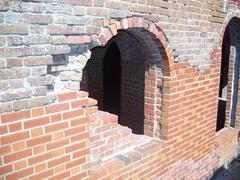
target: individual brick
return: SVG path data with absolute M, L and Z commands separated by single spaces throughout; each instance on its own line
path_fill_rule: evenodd
M 4 162 L 7 163 L 13 162 L 17 160 L 24 159 L 22 158 L 27 158 L 27 157 L 32 155 L 32 153 L 30 149 L 26 150 L 25 150 L 14 153 L 4 156 Z
M 56 33 L 56 35 L 59 34 L 59 35 L 62 34 L 60 35 L 65 34 L 72 34 L 72 27 L 64 25 L 49 25 L 47 28 L 48 33 L 51 34 L 55 35 Z
M 33 24 L 51 24 L 53 21 L 53 17 L 49 15 L 45 15 L 33 14 L 24 14 L 23 17 L 23 22 Z
M 24 111 L 14 112 L 3 114 L 1 116 L 1 121 L 2 123 L 6 123 L 15 121 L 25 119 L 30 118 L 30 111 L 28 110 L 22 110 Z
M 50 135 L 46 135 L 44 136 L 33 138 L 31 138 L 31 139 L 27 141 L 27 147 L 31 147 L 46 143 L 51 141 L 52 140 L 52 136 Z
M 91 7 L 87 8 L 87 13 L 88 15 L 97 16 L 108 16 L 108 9 L 94 7 Z
M 68 36 L 68 44 L 81 44 L 90 43 L 91 41 L 90 37 L 88 36 Z
M 6 34 L 4 35 L 12 34 L 10 35 L 14 34 L 25 35 L 29 33 L 28 30 L 28 26 L 26 25 L 20 24 L 17 24 L 13 25 L 0 25 L 0 34 Z
M 27 176 L 33 174 L 33 168 L 31 167 L 26 169 L 25 169 L 11 174 L 6 176 L 7 179 L 15 179 L 15 178 L 19 179 Z
M 36 127 L 45 125 L 49 123 L 50 121 L 50 117 L 42 117 L 40 118 L 32 119 L 24 122 L 24 128 L 26 129 Z
M 23 62 L 25 66 L 33 66 L 48 65 L 53 63 L 53 61 L 52 56 L 29 56 L 31 57 L 26 57 L 22 58 Z
M 28 100 L 20 100 L 13 102 L 13 108 L 16 112 L 17 111 L 24 109 L 27 109 L 29 107 L 28 102 Z

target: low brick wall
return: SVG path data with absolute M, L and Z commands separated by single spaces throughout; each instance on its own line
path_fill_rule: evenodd
M 71 93 L 57 94 L 57 100 L 54 104 L 17 112 L 7 113 L 1 115 L 0 136 L 0 166 L 0 179 L 19 179 L 24 177 L 27 179 L 41 179 L 45 178 L 54 179 L 60 179 L 69 177 L 69 179 L 81 179 L 88 176 L 88 171 L 84 167 L 89 159 L 89 136 L 88 127 L 89 119 L 87 115 L 93 112 L 91 108 L 92 104 L 90 99 L 88 99 L 88 93 L 82 92 L 69 92 Z
M 19 179 L 120 179 L 171 179 L 176 178 L 193 179 L 204 179 L 209 177 L 218 168 L 235 157 L 237 153 L 237 146 L 238 130 L 231 128 L 225 128 L 217 133 L 214 140 L 215 144 L 209 144 L 207 149 L 203 146 L 197 146 L 194 148 L 192 140 L 188 140 L 181 141 L 176 139 L 165 141 L 147 136 L 132 134 L 130 129 L 122 126 L 117 123 L 117 116 L 104 112 L 98 111 L 95 100 L 88 98 L 88 93 L 84 92 L 66 92 L 60 94 L 54 95 L 57 101 L 53 104 L 27 110 L 1 114 L 0 137 L 1 146 L 0 149 L 0 180 Z M 182 147 L 189 146 L 188 151 Z
M 236 158 L 238 154 L 237 150 L 238 142 L 238 135 L 239 131 L 233 128 L 228 127 L 230 128 L 225 128 L 216 133 L 216 149 L 219 160 L 219 166 L 221 166 L 225 164 L 227 164 L 233 160 L 233 158 Z

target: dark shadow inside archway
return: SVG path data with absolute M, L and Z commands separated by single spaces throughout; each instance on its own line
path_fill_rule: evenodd
M 144 134 L 144 101 L 145 95 L 144 91 L 145 75 L 145 60 L 144 49 L 138 40 L 130 34 L 124 31 L 119 31 L 117 35 L 108 42 L 105 47 L 97 47 L 92 50 L 92 55 L 83 71 L 83 80 L 80 85 L 81 89 L 89 92 L 89 96 L 98 100 L 99 109 L 105 111 L 118 115 L 119 119 L 119 124 L 126 126 L 132 129 L 133 133 L 138 134 Z
M 221 130 L 225 126 L 226 114 L 227 96 L 228 79 L 229 65 L 230 46 L 230 34 L 229 27 L 227 27 L 224 35 L 222 47 L 222 53 L 221 70 L 221 74 L 219 92 L 218 110 L 217 119 L 217 131 Z
M 109 46 L 106 51 L 105 55 L 103 59 L 103 110 L 117 115 L 120 117 L 121 111 L 121 57 L 120 52 L 116 43 L 114 42 L 109 45 Z
M 234 17 L 231 19 L 226 28 L 222 44 L 222 49 L 221 70 L 221 74 L 219 90 L 219 98 L 218 109 L 217 122 L 217 126 L 216 130 L 218 131 L 227 126 L 236 127 L 236 125 L 240 127 L 240 103 L 238 99 L 239 94 L 239 65 L 240 59 L 239 61 L 240 39 L 240 19 Z

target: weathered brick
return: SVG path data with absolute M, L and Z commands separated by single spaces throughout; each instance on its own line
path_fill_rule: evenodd
M 23 39 L 23 44 L 26 45 L 35 45 L 46 44 L 50 44 L 51 42 L 51 37 L 47 35 L 31 35 L 29 36 L 25 36 Z
M 29 57 L 25 57 L 21 59 L 23 60 L 25 66 L 33 66 L 46 65 L 51 64 L 53 63 L 52 56 L 33 56 Z
M 30 25 L 30 33 L 33 34 L 42 34 L 46 31 L 45 30 L 44 26 L 35 24 L 33 25 L 34 24 Z
M 21 79 L 10 79 L 9 82 L 9 88 L 13 89 L 16 88 L 23 88 L 24 87 L 23 84 L 23 80 Z
M 6 45 L 6 38 L 4 36 L 0 36 L 0 46 L 2 46 Z
M 47 95 L 47 91 L 48 91 L 46 86 L 41 86 L 43 87 L 37 87 L 32 90 L 32 92 L 33 96 L 46 96 Z
M 7 60 L 7 67 L 19 67 L 23 66 L 22 59 L 20 58 L 10 58 L 8 59 Z
M 72 27 L 63 25 L 49 25 L 47 28 L 48 33 L 51 34 L 72 34 Z
M 52 37 L 52 40 L 51 40 L 53 44 L 67 44 L 67 37 L 63 36 L 56 36 Z
M 8 0 L 4 0 L 0 2 L 0 10 L 5 11 L 9 9 L 10 3 Z
M 27 109 L 29 107 L 28 102 L 28 100 L 21 100 L 13 102 L 13 107 L 15 111 L 22 110 L 23 109 Z
M 57 3 L 57 2 L 73 5 L 90 5 L 93 3 L 91 1 L 87 0 L 64 0 L 66 1 L 58 0 L 50 0 L 53 2 Z
M 31 2 L 15 1 L 11 1 L 9 2 L 10 8 L 12 11 L 21 12 L 30 12 L 39 13 L 43 11 L 43 4 L 39 3 Z
M 12 102 L 1 103 L 0 101 L 0 107 L 1 105 L 0 112 L 0 113 L 4 113 L 9 112 L 13 110 L 13 106 Z
M 42 106 L 55 102 L 56 98 L 55 96 L 48 96 L 44 97 L 40 97 L 32 98 L 29 100 L 29 107 L 37 107 Z
M 0 89 L 3 90 L 8 88 L 9 87 L 8 82 L 7 80 L 3 81 L 0 81 Z
M 30 77 L 29 76 L 28 81 L 31 86 L 42 86 L 50 84 L 53 84 L 54 82 L 55 81 L 50 78 L 55 76 L 51 76 L 49 75 L 47 76 L 40 76 Z
M 79 16 L 85 15 L 86 13 L 86 8 L 81 7 L 77 6 L 76 6 L 74 7 L 73 8 L 73 14 Z
M 22 19 L 22 14 L 20 13 L 6 13 L 5 15 L 4 22 L 9 23 L 21 23 L 23 18 Z
M 99 16 L 108 16 L 108 9 L 99 8 L 95 7 L 90 7 L 88 8 L 87 9 L 87 13 L 88 15 Z
M 25 35 L 29 33 L 28 31 L 28 27 L 27 25 L 19 24 L 19 25 L 17 24 L 15 25 L 0 25 L 0 34 L 14 34 Z
M 71 44 L 79 44 L 90 43 L 91 41 L 89 36 L 68 36 L 68 43 Z
M 46 48 L 47 54 L 53 54 L 51 55 L 58 54 L 68 54 L 70 51 L 71 50 L 69 46 L 65 45 L 57 45 L 53 46 L 47 46 Z
M 18 46 L 23 45 L 23 37 L 19 36 L 8 36 L 7 39 L 7 44 L 10 46 Z
M 23 99 L 28 98 L 31 96 L 31 91 L 27 90 L 19 90 L 17 93 L 16 91 L 8 92 L 8 91 L 1 94 L 0 95 L 0 101 L 5 102 L 15 100 L 19 100 Z
M 35 66 L 37 67 L 32 67 L 31 70 L 31 75 L 34 76 L 40 76 L 48 74 L 47 73 L 47 67 L 45 66 Z
M 46 7 L 46 11 L 47 13 L 56 14 L 67 14 L 71 15 L 72 11 L 73 6 L 72 8 L 72 6 L 64 5 L 59 5 L 55 4 L 53 5 L 49 5 Z
M 23 16 L 23 20 L 25 23 L 38 24 L 51 24 L 53 21 L 53 17 L 50 15 L 46 15 L 30 14 L 24 14 Z

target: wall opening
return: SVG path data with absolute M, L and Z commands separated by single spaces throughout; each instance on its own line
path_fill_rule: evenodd
M 222 51 L 221 70 L 221 74 L 219 92 L 218 110 L 217 119 L 217 131 L 221 130 L 225 126 L 226 114 L 227 96 L 228 82 L 229 64 L 230 46 L 230 35 L 229 28 L 227 27 L 224 35 L 222 47 Z
M 119 31 L 117 35 L 108 42 L 105 47 L 97 47 L 92 50 L 92 55 L 83 71 L 83 80 L 80 85 L 81 89 L 89 92 L 89 96 L 98 100 L 99 109 L 105 111 L 118 115 L 119 120 L 118 121 L 120 125 L 127 126 L 132 129 L 133 133 L 138 134 L 144 134 L 144 99 L 145 95 L 144 91 L 145 61 L 144 49 L 139 41 L 132 35 L 125 31 Z
M 238 128 L 240 127 L 240 109 L 239 94 L 240 96 L 239 89 L 239 61 L 240 39 L 240 19 L 233 17 L 229 22 L 224 33 L 222 45 L 222 55 L 221 70 L 221 74 L 219 92 L 218 117 L 217 115 L 217 132 L 226 126 Z
M 110 44 L 106 51 L 105 55 L 103 59 L 103 110 L 114 114 L 118 115 L 120 119 L 121 111 L 121 57 L 120 52 L 116 43 L 114 42 Z

